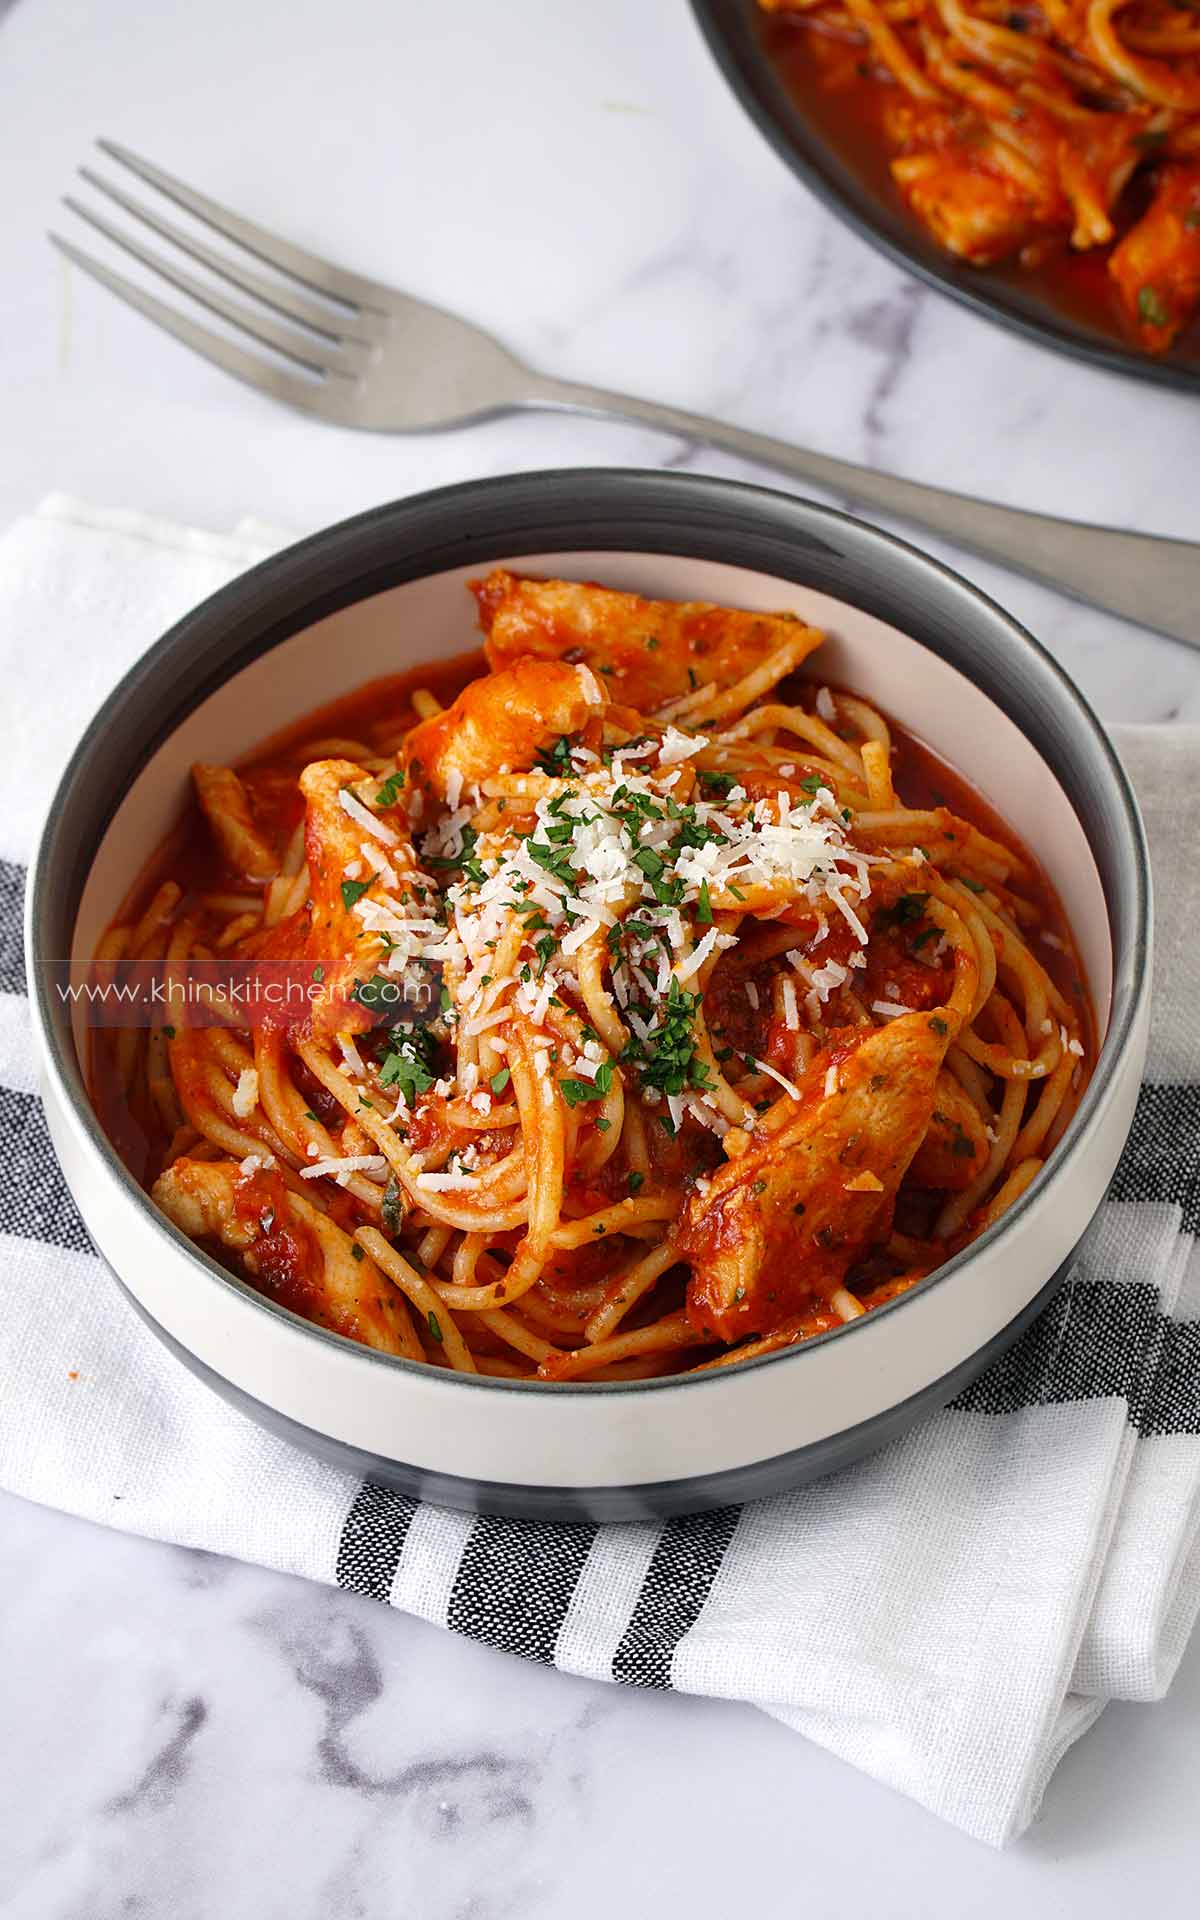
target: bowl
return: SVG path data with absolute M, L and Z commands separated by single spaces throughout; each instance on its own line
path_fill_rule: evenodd
M 152 648 L 102 706 L 65 770 L 31 869 L 27 933 L 31 995 L 50 1134 L 85 1223 L 133 1307 L 177 1357 L 249 1416 L 335 1463 L 445 1505 L 540 1518 L 636 1519 L 764 1496 L 849 1463 L 947 1402 L 1014 1340 L 1062 1281 L 1103 1197 L 1131 1123 L 1147 1040 L 1150 928 L 1148 860 L 1136 804 L 1113 749 L 1082 696 L 1038 642 L 964 580 L 902 542 L 840 512 L 774 492 L 710 478 L 623 470 L 570 470 L 487 479 L 404 500 L 338 525 L 275 556 L 204 602 Z M 828 630 L 821 675 L 861 690 L 960 769 L 1035 850 L 1058 890 L 1080 945 L 1103 1043 L 1094 1077 L 1048 1167 L 995 1226 L 925 1281 L 849 1328 L 735 1367 L 641 1382 L 546 1385 L 454 1374 L 370 1351 L 296 1317 L 237 1280 L 172 1226 L 134 1183 L 101 1130 L 84 1088 L 82 1014 L 64 989 L 89 956 L 131 880 L 182 806 L 192 761 L 237 758 L 284 724 L 374 676 L 472 645 L 472 609 L 463 582 L 498 562 L 662 595 L 797 613 Z

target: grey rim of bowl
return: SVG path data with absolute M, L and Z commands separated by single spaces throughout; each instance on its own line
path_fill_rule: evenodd
M 883 204 L 869 189 L 851 184 L 832 145 L 818 130 L 809 129 L 756 37 L 755 0 L 689 0 L 700 32 L 724 81 L 748 117 L 792 173 L 853 232 L 903 270 L 975 314 L 1034 343 L 1093 366 L 1177 392 L 1200 395 L 1200 362 L 1193 355 L 1188 363 L 1153 357 L 1090 336 L 1066 320 L 1025 310 L 1015 290 L 988 282 L 985 269 L 956 268 L 950 256 L 942 264 L 935 249 L 926 254 L 919 231 L 908 237 L 897 222 L 894 230 Z
M 955 659 L 937 641 L 938 614 L 948 633 L 989 629 L 1025 668 L 1005 685 L 1010 701 L 1027 679 L 1060 704 L 1074 748 L 1092 761 L 1091 780 L 1107 793 L 1113 818 L 1116 908 L 1102 873 L 1111 923 L 1116 910 L 1130 923 L 1118 950 L 1114 933 L 1113 1007 L 1095 1073 L 1050 1165 L 1006 1214 L 977 1241 L 870 1317 L 876 1323 L 954 1276 L 983 1248 L 1002 1238 L 1064 1178 L 1111 1093 L 1113 1074 L 1148 988 L 1149 865 L 1141 819 L 1124 770 L 1089 704 L 1045 648 L 995 603 L 955 573 L 900 539 L 838 510 L 764 488 L 710 477 L 641 470 L 579 468 L 496 476 L 419 494 L 338 523 L 250 569 L 183 618 L 122 678 L 85 731 L 59 783 L 30 871 L 25 925 L 31 989 L 48 1042 L 48 1063 L 60 1095 L 126 1196 L 145 1213 L 172 1252 L 261 1311 L 368 1363 L 429 1375 L 423 1364 L 362 1347 L 295 1315 L 231 1275 L 166 1220 L 115 1154 L 88 1099 L 62 1004 L 52 1004 L 48 957 L 69 953 L 83 885 L 101 839 L 130 784 L 157 748 L 212 691 L 256 658 L 322 618 L 398 585 L 464 566 L 497 562 L 524 552 L 625 551 L 711 561 L 811 585 L 810 568 L 825 555 L 862 570 L 862 580 L 823 590 L 892 622 L 953 666 Z M 696 1390 L 722 1377 L 722 1371 L 627 1382 L 526 1382 L 438 1371 L 448 1388 L 505 1393 L 616 1394 Z M 100 751 L 110 765 L 117 725 L 137 727 L 113 792 L 100 809 L 88 806 Z M 811 1350 L 857 1331 L 851 1326 L 737 1365 L 740 1373 L 771 1365 L 800 1365 Z M 1036 734 L 1065 742 L 1067 734 L 1033 703 L 1027 721 L 1015 716 L 999 692 L 987 693 L 1054 766 Z M 907 590 L 932 622 L 932 634 L 896 616 L 893 602 Z M 171 719 L 146 727 L 146 710 L 159 713 L 169 699 Z M 887 563 L 886 581 L 874 580 L 871 560 Z

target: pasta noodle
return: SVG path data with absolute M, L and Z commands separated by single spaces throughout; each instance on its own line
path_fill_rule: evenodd
M 476 586 L 488 658 L 365 688 L 236 768 L 195 768 L 196 816 L 173 834 L 99 947 L 96 990 L 152 985 L 148 1024 L 97 1025 L 92 1052 L 93 1097 L 113 1138 L 169 1218 L 267 1296 L 346 1337 L 459 1373 L 556 1382 L 637 1379 L 739 1361 L 854 1323 L 937 1267 L 1025 1192 L 1069 1119 L 1090 1070 L 1090 1020 L 1068 929 L 1037 866 L 967 788 L 863 698 L 809 678 L 821 634 L 793 618 L 674 603 L 498 571 Z

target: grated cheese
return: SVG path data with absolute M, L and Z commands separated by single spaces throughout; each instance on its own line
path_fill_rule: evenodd
M 247 1119 L 254 1113 L 259 1101 L 259 1078 L 256 1070 L 252 1067 L 243 1070 L 240 1074 L 231 1102 L 234 1114 L 240 1119 Z
M 760 1058 L 756 1062 L 757 1068 L 780 1085 L 789 1096 L 798 1101 L 802 1098 L 799 1088 L 766 1061 Z
M 658 751 L 658 758 L 660 766 L 672 766 L 680 763 L 695 755 L 709 745 L 709 739 L 703 735 L 688 736 L 669 724 Z
M 799 1013 L 795 985 L 791 979 L 784 976 L 781 983 L 781 990 L 786 1026 L 791 1031 L 797 1031 L 799 1027 Z
M 361 800 L 348 788 L 341 788 L 338 797 L 340 806 L 345 813 L 367 832 L 387 845 L 399 844 L 399 836 L 393 828 L 377 818 Z
M 455 1169 L 441 1172 L 422 1172 L 417 1175 L 415 1184 L 419 1188 L 433 1192 L 446 1191 L 477 1190 L 480 1185 L 479 1177 Z
M 239 1173 L 245 1177 L 250 1177 L 260 1170 L 270 1170 L 276 1168 L 276 1158 L 270 1153 L 261 1154 L 253 1153 L 244 1158 L 239 1164 Z
M 364 1078 L 366 1071 L 365 1065 L 352 1037 L 347 1034 L 338 1034 L 337 1041 L 347 1071 L 355 1078 Z
M 299 1170 L 300 1179 L 307 1180 L 326 1177 L 334 1177 L 340 1186 L 345 1186 L 350 1175 L 356 1173 L 379 1175 L 387 1171 L 387 1160 L 377 1153 L 345 1156 L 332 1156 L 315 1160 L 312 1164 Z

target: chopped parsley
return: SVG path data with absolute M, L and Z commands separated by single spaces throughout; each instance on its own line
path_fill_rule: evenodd
M 644 1184 L 645 1176 L 641 1171 L 630 1171 L 627 1176 L 628 1189 L 631 1196 L 635 1196 Z
M 481 886 L 487 878 L 486 874 L 474 851 L 478 841 L 478 834 L 473 827 L 467 825 L 462 828 L 461 838 L 462 844 L 460 863 L 465 877 L 475 885 Z
M 433 1069 L 433 1037 L 426 1028 L 412 1027 L 404 1030 L 393 1029 L 390 1046 L 381 1063 L 379 1070 L 380 1084 L 386 1087 L 395 1087 L 409 1106 L 435 1083 L 436 1075 Z
M 376 1025 L 385 1025 L 395 1018 L 404 1000 L 403 988 L 397 979 L 378 974 L 368 979 L 356 982 L 350 993 L 350 999 L 362 1006 L 372 1015 Z
M 1168 327 L 1172 321 L 1170 312 L 1155 288 L 1149 284 L 1139 288 L 1137 304 L 1139 318 L 1147 325 L 1158 328 Z
M 398 767 L 381 785 L 375 795 L 375 804 L 380 807 L 394 807 L 405 784 L 406 776 L 404 770 Z
M 509 1067 L 505 1066 L 492 1076 L 489 1083 L 493 1095 L 498 1096 L 502 1094 L 508 1086 L 511 1076 Z
M 343 880 L 340 888 L 343 905 L 347 911 L 351 910 L 369 889 L 370 881 Z
M 574 1078 L 566 1078 L 560 1082 L 560 1089 L 569 1106 L 573 1108 L 577 1105 L 604 1097 L 611 1088 L 613 1073 L 612 1062 L 604 1062 L 597 1070 L 594 1083 Z
M 533 861 L 569 892 L 575 891 L 576 877 L 567 854 L 554 845 L 530 839 L 526 842 L 528 852 Z M 568 839 L 572 829 L 568 826 Z
M 393 1172 L 389 1178 L 381 1202 L 381 1220 L 386 1232 L 392 1234 L 399 1232 L 403 1219 L 403 1205 L 402 1192 L 397 1176 Z
M 570 758 L 570 737 L 563 735 L 551 747 L 539 749 L 535 755 L 535 764 L 538 769 L 554 777 L 568 777 L 571 771 Z
M 435 1312 L 431 1309 L 428 1313 L 427 1320 L 430 1337 L 436 1344 L 442 1344 L 444 1339 L 441 1327 Z
M 676 977 L 672 977 L 666 1002 L 658 1025 L 642 1041 L 634 1035 L 627 1044 L 621 1059 L 637 1064 L 641 1087 L 655 1089 L 667 1095 L 679 1095 L 689 1088 L 703 1089 L 708 1083 L 707 1069 L 697 1056 L 693 1019 L 702 996 L 686 993 Z

